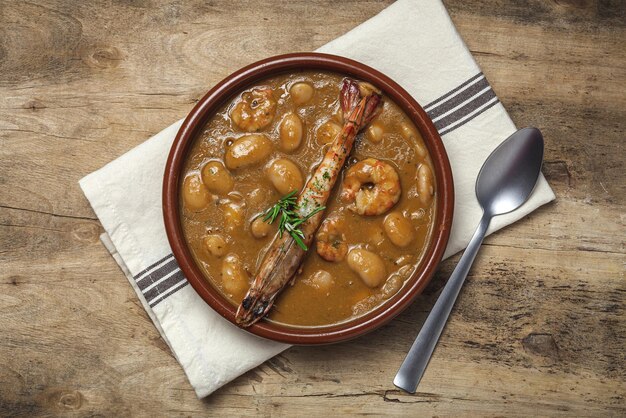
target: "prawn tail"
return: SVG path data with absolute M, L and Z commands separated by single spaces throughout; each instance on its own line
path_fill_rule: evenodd
M 379 91 L 369 83 L 361 82 L 348 78 L 344 78 L 341 94 L 341 107 L 348 120 L 352 122 L 359 128 L 363 127 L 373 119 L 379 109 L 382 102 L 382 97 Z
M 362 119 L 358 125 L 362 127 L 366 125 L 375 117 L 379 110 L 382 99 L 381 95 L 377 93 L 373 93 L 365 99 L 366 100 L 362 116 Z
M 346 114 L 351 113 L 353 109 L 357 106 L 361 98 L 361 96 L 357 81 L 349 78 L 344 78 L 343 83 L 340 95 L 342 111 Z

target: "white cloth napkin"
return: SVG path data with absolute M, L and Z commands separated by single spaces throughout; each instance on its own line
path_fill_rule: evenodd
M 155 325 L 182 366 L 198 396 L 203 397 L 245 372 L 284 350 L 289 346 L 259 338 L 237 328 L 209 308 L 186 281 L 172 256 L 163 225 L 161 205 L 162 174 L 170 146 L 180 125 L 179 121 L 97 171 L 83 178 L 80 184 L 105 230 L 101 239 L 121 267 Z M 475 180 L 482 164 L 493 149 L 517 129 L 500 103 L 454 27 L 440 0 L 401 0 L 343 36 L 322 47 L 317 51 L 350 57 L 382 71 L 401 85 L 420 102 L 433 120 L 443 138 L 453 169 L 456 196 L 453 226 L 445 257 L 465 248 L 482 214 L 474 195 Z M 530 200 L 517 211 L 494 219 L 489 231 L 493 232 L 523 217 L 538 207 L 554 199 L 554 194 L 542 175 Z

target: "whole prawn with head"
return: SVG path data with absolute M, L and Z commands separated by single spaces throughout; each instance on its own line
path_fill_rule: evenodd
M 290 234 L 277 234 L 266 253 L 249 290 L 237 310 L 236 319 L 239 325 L 245 327 L 252 325 L 268 313 L 276 297 L 294 275 L 302 262 L 308 248 L 323 218 L 323 209 L 347 157 L 351 151 L 357 133 L 371 121 L 382 103 L 382 95 L 370 84 L 350 79 L 345 79 L 340 94 L 340 99 L 345 121 L 340 133 L 336 136 L 321 162 L 299 195 L 296 202 L 296 214 L 305 221 L 300 224 L 304 248 L 298 244 Z

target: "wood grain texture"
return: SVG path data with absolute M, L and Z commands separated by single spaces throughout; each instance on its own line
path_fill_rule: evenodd
M 362 413 L 376 415 L 535 415 L 626 416 L 626 275 L 626 195 L 624 141 L 626 126 L 626 8 L 622 0 L 480 1 L 444 0 L 456 25 L 517 126 L 537 125 L 546 136 L 545 174 L 559 199 L 486 240 L 416 396 L 396 391 L 390 381 L 457 260 L 446 261 L 424 295 L 393 322 L 365 338 L 334 346 L 293 348 L 234 381 L 205 400 L 198 400 L 178 365 L 111 257 L 97 240 L 102 229 L 79 188 L 78 179 L 125 152 L 185 114 L 209 87 L 240 66 L 270 55 L 317 48 L 381 11 L 389 2 L 290 1 L 286 2 L 118 0 L 82 2 L 61 0 L 18 2 L 0 0 L 0 416 L 223 416 L 240 415 L 315 416 Z

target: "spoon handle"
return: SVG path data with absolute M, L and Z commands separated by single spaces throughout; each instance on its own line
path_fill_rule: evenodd
M 427 366 L 439 338 L 442 332 L 462 286 L 484 238 L 492 216 L 484 212 L 481 220 L 470 242 L 426 320 L 393 381 L 394 385 L 410 393 L 415 393 L 417 387 Z

